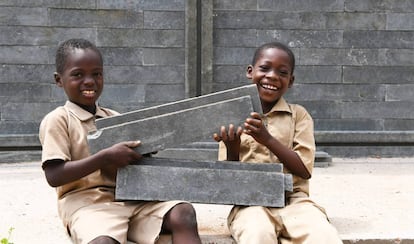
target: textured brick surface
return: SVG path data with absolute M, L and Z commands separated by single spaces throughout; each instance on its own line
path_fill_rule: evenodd
M 257 30 L 257 39 L 256 43 L 263 43 L 275 41 L 275 37 L 279 41 L 283 42 L 287 44 L 291 47 L 312 47 L 321 48 L 336 47 L 338 48 L 342 46 L 343 38 L 343 31 L 335 30 L 283 30 L 276 29 L 278 30 Z
M 117 175 L 116 192 L 116 198 L 122 200 L 174 200 L 179 199 L 197 203 L 233 204 L 242 205 L 255 205 L 279 207 L 285 206 L 285 190 L 292 190 L 292 180 L 291 175 L 286 175 L 281 172 L 281 164 L 254 164 L 230 162 L 210 162 L 184 161 L 168 159 L 163 159 L 159 161 L 154 158 L 149 158 L 138 162 L 138 165 L 130 165 L 119 170 Z
M 214 93 L 207 94 L 202 96 L 181 100 L 152 107 L 127 112 L 118 116 L 100 119 L 96 120 L 96 125 L 98 129 L 133 121 L 179 111 L 193 108 L 199 106 L 206 105 L 222 101 L 227 99 L 231 99 L 240 97 L 245 96 L 249 96 L 251 100 L 254 111 L 261 113 L 261 107 L 259 97 L 257 91 L 256 85 L 246 85 L 244 86 L 235 88 Z
M 47 24 L 47 9 L 43 7 L 35 7 L 31 8 L 19 7 L 1 7 L 0 12 L 2 17 L 0 21 L 0 25 L 6 25 L 17 26 L 22 25 L 39 26 L 43 26 Z
M 49 64 L 48 48 L 40 46 L 14 46 L 10 47 L 6 46 L 0 46 L 0 55 L 2 58 L 2 63 L 7 64 Z
M 118 142 L 134 140 L 141 140 L 142 145 L 134 149 L 142 154 L 154 152 L 176 145 L 193 142 L 204 138 L 218 131 L 221 125 L 226 125 L 231 123 L 237 126 L 241 125 L 253 110 L 250 95 L 238 98 L 232 99 L 169 113 L 159 115 L 139 120 L 134 120 L 128 123 L 119 124 L 111 127 L 104 127 L 88 137 L 91 152 L 95 152 L 108 147 Z
M 143 19 L 142 12 L 131 11 L 123 10 L 90 10 L 68 9 L 55 9 L 53 8 L 49 10 L 49 21 L 55 25 L 65 27 L 75 27 L 80 25 L 87 27 L 126 28 L 143 28 Z
M 73 1 L 55 0 L 6 0 L 0 2 L 0 57 L 0 90 L 9 91 L 0 95 L 0 120 L 1 134 L 37 133 L 41 118 L 54 107 L 46 104 L 61 105 L 65 99 L 65 94 L 53 86 L 54 53 L 58 44 L 67 38 L 80 37 L 93 41 L 102 49 L 104 56 L 106 88 L 100 103 L 123 112 L 231 88 L 251 83 L 245 76 L 246 65 L 250 63 L 255 48 L 265 42 L 276 40 L 286 43 L 292 48 L 296 56 L 295 84 L 316 84 L 311 86 L 299 86 L 287 96 L 289 102 L 300 103 L 309 109 L 315 121 L 315 128 L 322 130 L 350 130 L 354 129 L 397 130 L 413 129 L 411 116 L 412 96 L 409 92 L 414 75 L 413 43 L 414 37 L 414 4 L 412 0 L 344 0 L 292 1 L 286 0 L 202 1 L 201 32 L 197 34 L 197 15 L 195 2 L 188 0 L 98 0 Z M 27 109 L 31 107 L 37 110 L 35 115 Z M 23 89 L 37 94 L 29 94 Z M 13 122 L 20 126 L 12 127 Z
M 187 159 L 199 161 L 208 160 L 213 161 L 217 160 L 218 156 L 218 143 L 211 139 L 210 138 L 211 142 L 199 142 L 193 143 L 177 146 L 160 151 L 159 151 L 154 155 L 158 158 L 177 159 Z M 325 167 L 329 166 L 332 161 L 332 157 L 328 153 L 320 151 L 316 151 L 315 156 L 315 160 L 314 167 Z
M 286 0 L 269 1 L 263 0 L 259 0 L 258 2 L 259 8 L 266 10 L 271 9 L 275 11 L 291 11 L 293 10 L 303 12 L 315 11 L 328 12 L 334 12 L 343 10 L 344 0 L 334 0 L 336 1 L 328 0 L 320 0 L 316 1 L 298 0 L 294 1 Z

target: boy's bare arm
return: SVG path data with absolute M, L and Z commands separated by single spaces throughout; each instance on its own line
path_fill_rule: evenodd
M 263 125 L 262 120 L 260 114 L 253 112 L 250 118 L 248 118 L 244 124 L 244 133 L 245 133 L 251 136 L 259 143 L 265 146 L 273 153 L 274 153 L 287 169 L 292 173 L 300 177 L 308 180 L 311 176 L 304 164 L 298 155 L 292 150 L 285 146 L 281 143 L 268 132 L 267 128 Z
M 131 163 L 140 159 L 141 155 L 135 152 L 132 148 L 136 147 L 140 145 L 140 141 L 130 141 L 128 142 L 121 142 L 109 148 L 100 151 L 86 158 L 80 160 L 63 162 L 63 160 L 51 160 L 45 162 L 43 168 L 49 185 L 55 187 L 60 186 L 79 179 L 99 169 L 110 167 L 116 168 L 123 167 Z

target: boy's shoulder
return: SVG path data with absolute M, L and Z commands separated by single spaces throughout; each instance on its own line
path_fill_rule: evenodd
M 45 115 L 43 119 L 44 120 L 55 118 L 59 118 L 64 117 L 67 115 L 67 112 L 64 106 L 60 106 L 58 107 L 57 107 Z
M 293 114 L 295 114 L 297 118 L 300 118 L 307 117 L 311 118 L 311 116 L 307 110 L 303 105 L 295 103 L 288 103 L 289 106 Z
M 295 103 L 289 103 L 289 105 L 293 111 L 294 110 L 300 112 L 307 112 L 306 108 L 303 105 Z
M 57 128 L 55 127 L 62 125 L 60 126 L 66 127 L 68 123 L 67 117 L 67 113 L 64 107 L 63 106 L 59 106 L 45 115 L 41 121 L 39 128 L 39 134 L 42 139 L 42 134 L 44 134 L 48 129 L 53 128 Z
M 291 103 L 286 100 L 287 99 L 281 98 L 277 104 L 275 105 L 277 110 L 283 111 L 283 110 L 291 112 L 293 114 L 304 114 L 308 113 L 305 107 L 299 104 L 295 103 Z

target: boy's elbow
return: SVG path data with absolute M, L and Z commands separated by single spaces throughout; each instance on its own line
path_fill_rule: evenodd
M 48 184 L 52 187 L 57 187 L 62 185 L 59 181 L 59 180 L 54 177 L 53 177 L 49 175 L 49 177 L 46 173 L 46 179 Z
M 48 180 L 47 183 L 48 181 L 49 186 L 53 187 L 57 187 L 60 185 L 56 183 Z
M 304 180 L 309 180 L 310 179 L 312 175 L 311 174 L 308 170 L 308 168 L 307 170 L 306 167 L 302 173 L 301 178 L 306 179 Z
M 47 161 L 42 166 L 44 171 L 47 183 L 52 187 L 57 187 L 63 185 L 61 181 L 63 180 L 61 179 L 63 178 L 59 177 L 58 171 L 58 167 L 61 166 L 57 163 L 53 164 L 52 161 Z

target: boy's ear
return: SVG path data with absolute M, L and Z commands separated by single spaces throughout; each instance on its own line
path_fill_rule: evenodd
M 253 66 L 251 65 L 249 65 L 246 70 L 246 76 L 248 79 L 252 79 Z
M 57 86 L 61 87 L 63 86 L 60 74 L 56 72 L 54 74 L 55 84 L 56 82 Z
M 296 76 L 292 75 L 290 80 L 289 83 L 288 87 L 291 88 L 293 85 L 295 78 L 295 77 Z

